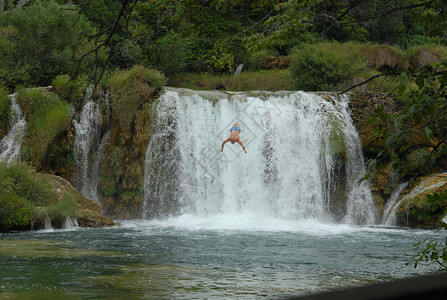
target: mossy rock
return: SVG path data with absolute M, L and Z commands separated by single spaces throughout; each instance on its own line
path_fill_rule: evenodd
M 53 175 L 45 174 L 40 174 L 40 176 L 51 179 L 47 181 L 52 185 L 53 189 L 57 190 L 61 194 L 66 193 L 70 193 L 74 197 L 76 201 L 76 205 L 74 217 L 76 218 L 78 222 L 81 227 L 98 227 L 109 226 L 114 225 L 114 222 L 109 218 L 103 215 L 102 214 L 100 205 L 94 201 L 83 196 L 66 180 L 61 177 Z
M 152 105 L 166 81 L 163 75 L 157 71 L 144 68 L 140 66 L 136 66 L 126 71 L 117 71 L 108 82 L 111 93 L 111 106 L 112 110 L 110 134 L 110 138 L 104 148 L 101 165 L 100 173 L 99 194 L 105 213 L 114 217 L 126 219 L 140 217 L 143 198 L 142 187 L 144 179 L 144 162 L 146 149 L 151 136 L 151 113 Z
M 447 174 L 434 174 L 421 179 L 420 179 L 418 184 L 410 190 L 408 194 L 397 209 L 398 223 L 400 225 L 421 228 L 433 228 L 438 226 L 438 222 L 441 221 L 447 212 Z M 433 195 L 441 195 L 441 197 L 433 197 Z
M 44 227 L 49 219 L 55 228 L 61 228 L 63 223 L 68 219 L 77 219 L 80 226 L 90 226 L 97 227 L 101 226 L 112 225 L 113 221 L 101 214 L 101 210 L 98 204 L 91 200 L 84 197 L 73 188 L 69 182 L 62 178 L 54 175 L 39 173 L 24 165 L 7 165 L 0 162 L 0 231 L 20 230 L 39 229 Z

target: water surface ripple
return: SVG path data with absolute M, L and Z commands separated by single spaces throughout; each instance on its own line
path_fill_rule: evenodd
M 261 220 L 237 224 L 236 217 L 231 224 L 228 216 L 222 215 L 203 219 L 184 216 L 163 221 L 122 221 L 121 226 L 99 229 L 49 230 L 4 234 L 0 234 L 0 297 L 29 297 L 33 299 L 79 299 L 83 298 L 134 299 L 240 299 L 278 298 L 287 295 L 297 295 L 329 290 L 427 273 L 432 271 L 429 266 L 416 269 L 405 266 L 412 252 L 412 245 L 426 237 L 439 238 L 439 233 L 434 231 L 393 228 L 324 224 L 311 221 Z

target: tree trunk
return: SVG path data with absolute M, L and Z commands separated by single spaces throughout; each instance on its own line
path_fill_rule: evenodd
M 17 9 L 21 9 L 22 8 L 27 4 L 28 4 L 29 0 L 19 0 L 15 8 Z

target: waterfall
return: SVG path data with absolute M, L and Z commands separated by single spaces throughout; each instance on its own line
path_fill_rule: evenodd
M 26 132 L 26 121 L 24 117 L 21 109 L 17 102 L 15 94 L 9 96 L 11 101 L 11 128 L 7 135 L 0 141 L 0 161 L 8 163 L 16 162 L 20 161 L 20 153 L 22 140 Z
M 360 182 L 365 170 L 359 137 L 352 122 L 348 108 L 348 98 L 297 92 L 267 92 L 233 93 L 197 91 L 182 89 L 167 89 L 153 107 L 154 119 L 151 138 L 146 153 L 143 218 L 161 218 L 185 214 L 199 216 L 226 214 L 238 214 L 248 212 L 258 215 L 292 220 L 313 219 L 324 221 L 341 221 L 354 224 L 373 224 L 375 219 L 375 210 L 367 181 Z M 219 151 L 223 140 L 228 138 L 232 124 L 238 121 L 242 130 L 240 137 L 249 153 L 245 154 L 240 145 L 227 143 L 223 152 Z
M 99 198 L 97 193 L 98 187 L 99 170 L 102 151 L 109 136 L 109 130 L 101 137 L 103 131 L 102 118 L 99 100 L 94 100 L 91 87 L 86 90 L 85 103 L 77 120 L 73 120 L 75 131 L 74 151 L 77 170 L 75 177 L 75 185 L 82 195 L 99 203 Z M 101 99 L 105 99 L 107 113 L 109 109 L 108 96 L 101 93 Z

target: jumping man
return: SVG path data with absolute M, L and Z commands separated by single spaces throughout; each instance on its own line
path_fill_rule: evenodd
M 247 153 L 247 152 L 243 144 L 240 139 L 239 135 L 241 131 L 240 126 L 238 122 L 235 122 L 230 130 L 231 134 L 229 138 L 223 141 L 221 151 L 222 153 L 225 143 L 230 142 L 231 142 L 234 146 L 235 142 L 239 143 L 242 147 L 245 153 Z

